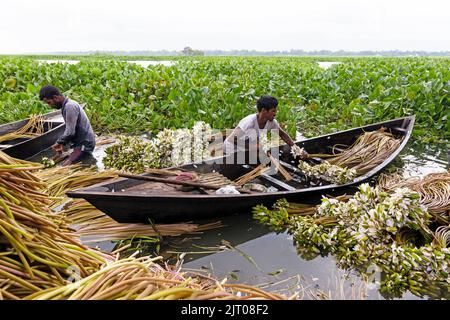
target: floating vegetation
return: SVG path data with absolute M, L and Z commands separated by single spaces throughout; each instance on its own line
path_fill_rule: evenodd
M 277 201 L 272 211 L 263 206 L 254 207 L 254 217 L 261 222 L 272 226 L 277 230 L 287 229 L 293 236 L 300 254 L 309 260 L 320 254 L 334 254 L 341 268 L 358 270 L 364 276 L 370 265 L 375 265 L 385 274 L 380 286 L 380 291 L 388 297 L 399 297 L 407 290 L 419 296 L 428 296 L 432 298 L 449 297 L 450 281 L 450 265 L 449 232 L 447 227 L 439 229 L 434 232 L 430 229 L 431 216 L 420 202 L 420 194 L 407 188 L 398 188 L 389 193 L 363 183 L 352 198 L 339 201 L 339 199 L 323 198 L 322 203 L 313 214 L 303 215 L 289 214 L 287 210 L 292 210 L 292 206 L 284 200 Z M 299 208 L 299 212 L 304 212 L 305 208 Z
M 27 123 L 16 131 L 5 134 L 0 136 L 0 142 L 8 141 L 21 138 L 32 138 L 40 135 L 44 133 L 44 121 L 42 117 L 38 115 L 31 115 Z
M 140 173 L 149 168 L 162 168 L 179 165 L 196 161 L 200 161 L 210 155 L 208 138 L 211 136 L 211 129 L 209 125 L 203 122 L 197 122 L 191 130 L 187 129 L 183 129 L 173 130 L 165 129 L 161 131 L 151 140 L 147 140 L 137 137 L 122 136 L 118 138 L 119 142 L 105 150 L 106 156 L 103 160 L 103 164 L 107 167 L 135 173 Z

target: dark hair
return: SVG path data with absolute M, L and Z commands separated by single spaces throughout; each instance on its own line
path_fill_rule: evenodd
M 44 98 L 51 99 L 55 96 L 61 96 L 61 94 L 59 90 L 55 87 L 50 85 L 44 85 L 40 90 L 39 96 L 40 100 L 43 100 Z
M 259 112 L 263 109 L 269 110 L 278 106 L 278 100 L 272 96 L 268 95 L 262 95 L 257 101 L 257 108 Z

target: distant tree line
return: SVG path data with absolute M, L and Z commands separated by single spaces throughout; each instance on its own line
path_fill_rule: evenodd
M 94 55 L 101 55 L 142 56 L 177 56 L 181 55 L 186 56 L 450 56 L 450 51 L 402 51 L 398 50 L 382 51 L 373 51 L 369 50 L 365 51 L 349 51 L 341 50 L 337 51 L 325 50 L 307 51 L 295 49 L 284 51 L 268 51 L 246 50 L 200 50 L 189 47 L 185 47 L 181 51 L 169 50 L 163 50 L 151 51 L 147 50 L 125 51 L 101 51 L 67 52 L 54 52 L 50 54 L 60 54 L 83 55 L 87 54 Z

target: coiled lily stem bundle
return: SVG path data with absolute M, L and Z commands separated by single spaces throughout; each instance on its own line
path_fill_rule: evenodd
M 348 148 L 341 153 L 327 160 L 329 163 L 343 167 L 356 170 L 358 176 L 368 172 L 380 164 L 385 160 L 399 147 L 401 140 L 396 138 L 391 134 L 387 132 L 383 128 L 379 130 L 371 132 L 366 132 L 358 137 L 358 139 Z
M 422 178 L 416 177 L 412 177 L 405 179 L 399 172 L 392 174 L 381 174 L 378 180 L 378 185 L 386 190 L 392 190 L 398 187 L 407 187 L 419 193 L 420 195 L 420 202 L 427 207 L 430 213 L 439 224 L 444 225 L 450 225 L 450 172 L 433 173 L 429 174 Z
M 315 177 L 330 182 L 338 184 L 343 184 L 351 181 L 356 177 L 360 176 L 370 171 L 384 161 L 399 147 L 401 140 L 396 138 L 391 134 L 386 131 L 382 128 L 376 131 L 362 133 L 352 145 L 338 154 L 310 154 L 310 157 L 326 158 L 327 160 L 317 165 L 311 165 L 305 162 L 300 161 L 299 167 L 306 175 Z

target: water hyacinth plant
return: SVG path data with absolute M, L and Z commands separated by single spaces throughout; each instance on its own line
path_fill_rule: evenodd
M 399 58 L 273 57 L 217 57 L 173 58 L 179 61 L 170 66 L 157 65 L 144 68 L 138 65 L 121 61 L 131 57 L 93 55 L 78 57 L 80 63 L 72 65 L 62 63 L 42 64 L 30 57 L 0 57 L 0 94 L 0 124 L 27 118 L 30 112 L 41 114 L 49 110 L 38 98 L 39 87 L 51 83 L 80 102 L 87 104 L 86 111 L 95 130 L 133 133 L 137 134 L 151 130 L 154 135 L 164 128 L 180 128 L 193 126 L 195 122 L 201 120 L 220 130 L 234 127 L 242 118 L 255 110 L 255 99 L 262 94 L 274 95 L 280 102 L 277 117 L 292 137 L 298 128 L 307 137 L 333 132 L 408 115 L 416 114 L 415 136 L 425 141 L 444 140 L 450 137 L 449 107 L 450 75 L 450 58 Z M 325 70 L 319 67 L 316 61 L 325 60 L 343 62 Z M 7 79 L 14 79 L 14 85 Z M 159 57 L 149 59 L 167 59 Z
M 407 188 L 398 188 L 391 192 L 383 191 L 377 187 L 373 187 L 363 183 L 352 198 L 341 201 L 331 198 L 324 197 L 320 206 L 310 214 L 305 216 L 288 214 L 290 204 L 285 201 L 278 201 L 272 211 L 261 205 L 254 208 L 254 217 L 261 222 L 273 226 L 277 230 L 285 228 L 292 234 L 300 252 L 304 258 L 311 259 L 320 254 L 333 254 L 341 268 L 358 270 L 364 278 L 367 269 L 374 265 L 385 275 L 380 284 L 380 291 L 387 297 L 399 297 L 407 290 L 417 295 L 434 298 L 449 297 L 450 279 L 450 253 L 447 229 L 441 230 L 438 234 L 430 229 L 431 216 L 420 202 L 420 194 Z M 437 237 L 441 240 L 431 241 Z

